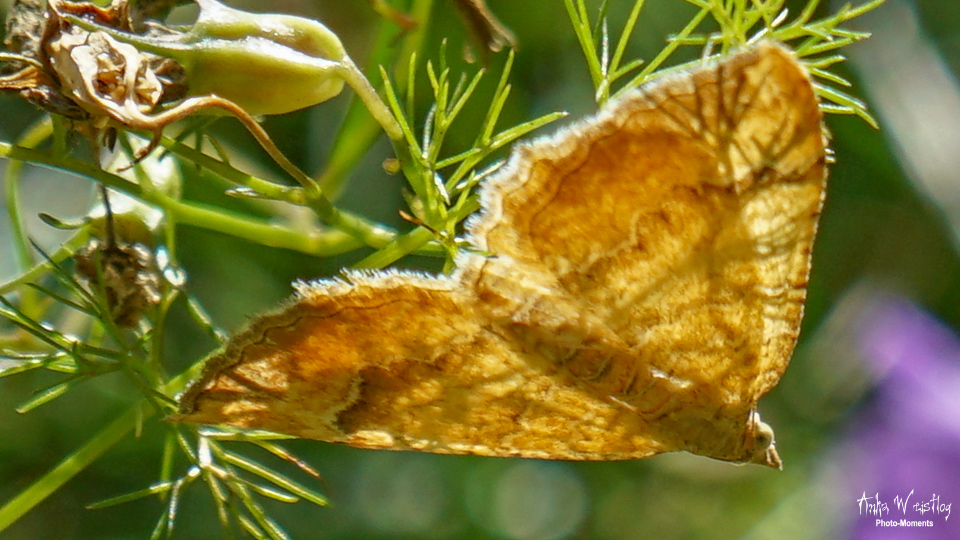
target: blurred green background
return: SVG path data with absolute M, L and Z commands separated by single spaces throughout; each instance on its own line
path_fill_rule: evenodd
M 940 484 L 960 457 L 960 427 L 937 419 L 959 417 L 960 354 L 949 337 L 960 325 L 960 265 L 956 240 L 960 227 L 960 5 L 954 0 L 892 0 L 850 26 L 875 33 L 872 39 L 849 48 L 846 71 L 880 123 L 880 131 L 853 117 L 828 117 L 836 157 L 817 244 L 801 343 L 781 384 L 759 403 L 764 419 L 775 427 L 784 472 L 751 466 L 739 467 L 686 455 L 667 455 L 641 461 L 606 463 L 563 463 L 367 451 L 300 440 L 287 445 L 325 476 L 320 489 L 332 499 L 332 508 L 266 503 L 272 514 L 294 538 L 503 538 L 511 539 L 732 538 L 960 538 L 959 518 L 925 515 L 935 525 L 925 530 L 875 529 L 857 499 L 878 492 L 898 516 L 891 499 L 915 489 L 918 500 L 939 489 L 944 504 L 954 502 Z M 148 486 L 159 474 L 160 438 L 153 419 L 138 438 L 130 437 L 1 535 L 3 539 L 146 538 L 164 506 L 153 498 L 103 510 L 84 510 L 86 504 Z M 51 379 L 33 375 L 0 379 L 0 504 L 27 486 L 121 412 L 135 395 L 120 378 L 84 386 L 25 416 L 13 409 Z M 222 327 L 232 329 L 291 294 L 290 281 L 330 275 L 366 253 L 319 259 L 263 247 L 202 230 L 181 227 L 178 240 L 190 288 Z M 594 110 L 592 86 L 561 0 L 490 1 L 491 8 L 519 39 L 511 94 L 500 126 L 512 125 L 555 110 L 568 110 L 573 120 Z M 309 110 L 265 120 L 265 126 L 285 153 L 309 172 L 319 171 L 350 100 L 349 93 Z M 49 249 L 64 238 L 34 218 L 41 211 L 62 217 L 83 215 L 96 198 L 87 180 L 30 167 L 24 179 L 24 204 L 32 237 Z M 364 1 L 287 0 L 275 2 L 230 2 L 243 9 L 296 13 L 320 19 L 341 36 L 349 53 L 363 67 L 379 19 Z M 380 168 L 391 149 L 381 140 L 354 171 L 340 205 L 403 230 L 410 227 L 396 215 L 403 205 L 401 180 Z M 922 449 L 864 471 L 859 467 L 888 449 L 882 442 L 908 436 L 892 418 L 904 410 L 902 402 L 885 398 L 897 389 L 891 364 L 917 362 L 926 350 L 937 368 L 919 373 L 915 418 L 932 418 L 919 437 L 922 448 L 940 448 L 942 461 L 928 461 Z M 648 0 L 626 57 L 651 58 L 662 46 L 665 36 L 680 29 L 696 10 L 681 0 Z M 922 332 L 908 333 L 897 358 L 886 362 L 863 338 L 878 313 L 891 305 L 913 313 L 921 326 L 942 338 L 932 353 Z M 174 537 L 213 538 L 222 536 L 206 488 L 196 483 L 184 497 Z M 178 373 L 214 346 L 180 310 L 169 321 L 168 367 Z M 445 38 L 454 72 L 477 69 L 464 62 L 465 33 L 450 2 L 439 1 L 426 50 L 437 51 Z M 240 168 L 273 170 L 236 121 L 220 120 L 215 131 L 234 148 Z M 0 139 L 11 142 L 40 113 L 14 96 L 0 96 Z M 222 195 L 223 187 L 186 177 L 185 198 L 254 211 Z M 484 109 L 478 106 L 463 117 L 449 140 L 451 153 L 470 145 Z M 482 92 L 492 91 L 505 55 L 492 54 Z M 14 276 L 6 236 L 0 246 L 0 282 Z M 612 0 L 610 15 L 614 36 L 632 2 Z M 437 269 L 438 261 L 412 256 L 398 266 Z M 817 12 L 824 15 L 841 7 L 823 2 Z M 891 475 L 904 478 L 903 486 L 885 484 Z M 806 3 L 793 2 L 792 14 Z M 0 234 L 9 235 L 5 219 Z

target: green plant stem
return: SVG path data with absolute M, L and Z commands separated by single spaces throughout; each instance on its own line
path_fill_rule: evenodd
M 364 245 L 377 248 L 382 247 L 392 241 L 397 233 L 392 229 L 367 220 L 359 216 L 330 206 L 325 212 L 325 222 L 335 229 L 320 233 L 306 234 L 295 231 L 288 231 L 298 237 L 312 236 L 314 240 L 305 239 L 299 242 L 293 237 L 275 239 L 284 242 L 281 246 L 268 237 L 257 242 L 276 247 L 284 247 L 310 254 L 321 255 L 329 255 L 350 251 Z M 313 207 L 308 190 L 273 183 L 248 175 L 179 142 L 164 137 L 162 144 L 174 153 L 219 175 L 233 183 L 247 187 L 265 198 L 287 202 L 296 205 Z M 216 230 L 233 234 L 231 229 L 214 228 Z M 276 224 L 268 226 L 277 229 Z
M 87 443 L 65 458 L 56 466 L 0 507 L 0 533 L 19 519 L 92 463 L 113 446 L 119 442 L 145 420 L 153 416 L 156 410 L 147 399 L 142 399 L 91 438 Z M 157 391 L 167 395 L 173 395 L 182 390 L 188 381 L 197 376 L 199 368 L 199 363 L 171 380 Z
M 43 276 L 53 270 L 53 263 L 59 264 L 71 256 L 89 241 L 89 229 L 84 227 L 60 246 L 57 251 L 49 255 L 49 260 L 45 259 L 31 268 L 12 279 L 0 284 L 0 295 L 4 295 L 28 283 L 36 282 Z M 33 289 L 21 289 L 22 294 Z
M 392 242 L 353 265 L 353 268 L 379 269 L 388 266 L 406 255 L 420 250 L 435 238 L 435 233 L 424 227 L 419 227 L 407 233 L 399 236 Z M 480 208 L 479 201 L 475 198 L 471 198 L 456 210 L 452 216 L 458 223 Z
M 351 251 L 365 244 L 375 248 L 384 247 L 396 238 L 396 231 L 370 222 L 350 213 L 337 211 L 336 222 L 337 229 L 302 231 L 284 227 L 268 222 L 193 203 L 178 200 L 158 192 L 145 193 L 139 185 L 124 178 L 108 172 L 81 161 L 66 157 L 52 157 L 46 153 L 0 142 L 0 156 L 66 170 L 89 177 L 162 209 L 167 212 L 179 223 L 224 233 L 267 246 L 289 249 L 317 256 L 327 256 Z M 443 254 L 439 245 L 423 246 L 421 253 L 437 255 Z M 247 176 L 234 170 L 233 179 Z M 225 172 L 225 165 L 221 163 L 216 172 Z
M 332 200 L 336 199 L 342 192 L 348 173 L 352 170 L 380 135 L 380 130 L 363 101 L 357 100 L 350 104 L 348 112 L 318 181 L 325 195 Z M 403 87 L 410 76 L 406 59 L 421 50 L 429 23 L 433 0 L 416 0 L 409 13 L 418 25 L 413 29 L 406 31 L 400 47 L 396 46 L 394 37 L 388 30 L 393 26 L 386 21 L 382 21 L 376 44 L 366 64 L 366 73 L 376 72 L 380 66 L 397 64 L 394 74 L 399 86 Z M 403 137 L 396 139 L 390 138 L 402 164 L 404 158 L 400 152 L 409 152 L 407 148 L 398 148 L 404 145 Z M 402 61 L 395 63 L 398 58 Z
M 703 20 L 709 14 L 709 10 L 700 10 L 681 31 L 677 33 L 657 55 L 653 60 L 646 64 L 639 74 L 614 94 L 613 99 L 617 98 L 630 89 L 635 88 L 650 78 L 654 73 L 663 74 L 668 72 L 660 69 L 660 67 L 666 60 L 683 42 L 686 37 L 693 33 Z
M 403 235 L 397 237 L 395 241 L 358 262 L 351 267 L 361 269 L 378 269 L 386 267 L 411 252 L 419 248 L 429 241 L 434 238 L 434 233 L 430 230 L 424 227 L 419 227 Z
M 349 57 L 345 57 L 341 62 L 342 66 L 340 72 L 341 76 L 356 93 L 372 116 L 382 127 L 390 139 L 395 141 L 403 139 L 403 133 L 396 119 L 371 84 Z
M 9 161 L 5 175 L 6 204 L 11 226 L 11 234 L 14 246 L 17 273 L 23 271 L 33 264 L 33 256 L 28 235 L 21 211 L 20 190 L 21 175 L 23 168 L 23 161 L 13 159 Z M 20 137 L 18 143 L 27 148 L 35 148 L 51 137 L 54 131 L 53 121 L 49 115 L 45 116 L 28 128 Z M 25 289 L 21 291 L 20 306 L 25 313 L 32 317 L 37 317 L 42 313 L 43 308 L 38 300 L 38 292 L 33 289 Z
M 338 230 L 302 232 L 245 216 L 228 213 L 221 209 L 213 209 L 190 203 L 172 201 L 164 197 L 162 201 L 149 201 L 157 202 L 182 225 L 192 225 L 234 236 L 267 246 L 293 250 L 318 256 L 327 256 L 354 250 L 363 245 L 362 241 L 351 235 Z M 378 236 L 381 242 L 392 238 L 394 233 L 385 229 L 371 232 L 365 240 L 377 243 Z
M 19 184 L 23 165 L 22 161 L 15 159 L 11 159 L 7 167 L 4 180 L 6 204 L 10 221 L 14 247 L 17 258 L 17 270 L 27 269 L 32 263 L 32 256 L 28 237 L 20 210 Z M 19 139 L 17 145 L 26 148 L 35 148 L 50 137 L 53 131 L 53 125 L 49 115 L 45 117 L 28 128 Z
M 143 400 L 116 419 L 94 436 L 83 446 L 67 457 L 52 469 L 3 505 L 0 509 L 0 533 L 19 519 L 92 463 L 135 428 L 138 422 L 153 414 L 153 409 L 148 405 L 147 400 Z
M 321 189 L 332 200 L 336 200 L 342 193 L 348 174 L 362 158 L 380 135 L 380 129 L 360 100 L 354 99 L 350 104 L 345 118 L 335 139 L 334 145 L 324 163 L 324 168 L 318 179 Z M 392 63 L 396 48 L 390 46 L 392 40 L 386 30 L 390 25 L 385 21 L 380 21 L 381 28 L 378 34 L 378 38 L 367 64 L 367 73 L 375 71 L 379 65 Z

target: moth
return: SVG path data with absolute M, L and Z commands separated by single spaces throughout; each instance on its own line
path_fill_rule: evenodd
M 297 295 L 274 311 L 257 317 L 207 362 L 203 374 L 182 395 L 179 421 L 253 428 L 367 448 L 568 460 L 624 460 L 681 450 L 721 460 L 781 467 L 772 429 L 760 420 L 756 402 L 776 385 L 787 366 L 798 336 L 810 267 L 810 257 L 826 184 L 826 134 L 811 77 L 791 51 L 775 42 L 760 42 L 725 58 L 655 80 L 555 134 L 516 146 L 508 162 L 480 186 L 481 212 L 466 225 L 466 239 L 477 249 L 460 254 L 449 277 L 397 271 L 345 273 L 344 277 L 297 284 Z

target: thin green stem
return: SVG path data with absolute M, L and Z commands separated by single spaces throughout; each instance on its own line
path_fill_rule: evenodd
M 0 143 L 0 156 L 58 168 L 89 177 L 166 211 L 179 223 L 224 233 L 264 245 L 297 251 L 318 256 L 327 256 L 347 252 L 365 245 L 376 248 L 381 248 L 389 244 L 396 236 L 396 230 L 366 220 L 354 214 L 334 209 L 332 220 L 336 229 L 302 231 L 284 227 L 265 221 L 230 213 L 221 209 L 215 209 L 198 204 L 178 200 L 158 192 L 147 193 L 137 184 L 81 161 L 66 157 L 57 158 L 36 150 Z M 438 246 L 424 246 L 422 253 L 436 254 L 442 251 Z M 234 170 L 231 178 L 250 177 Z M 219 167 L 218 172 L 227 170 Z
M 8 163 L 4 179 L 6 203 L 11 227 L 12 237 L 17 261 L 17 268 L 21 270 L 29 267 L 33 260 L 28 237 L 23 219 L 21 214 L 19 188 L 23 162 L 12 158 Z M 33 149 L 40 145 L 53 134 L 53 125 L 49 116 L 44 116 L 42 119 L 32 125 L 22 134 L 17 143 L 21 147 Z
M 372 269 L 384 268 L 410 253 L 422 252 L 430 240 L 434 239 L 434 232 L 424 227 L 419 227 L 403 235 L 398 236 L 392 243 L 377 251 L 353 265 L 353 268 Z M 480 206 L 478 201 L 475 197 L 471 197 L 455 210 L 452 216 L 457 222 L 461 221 L 471 214 L 479 210 Z M 439 254 L 446 255 L 441 249 Z
M 657 56 L 646 65 L 643 70 L 622 88 L 614 94 L 613 99 L 616 99 L 629 89 L 635 88 L 644 82 L 650 77 L 652 73 L 656 72 L 667 58 L 682 44 L 684 39 L 692 33 L 709 13 L 709 10 L 700 10 L 691 20 L 660 52 Z
M 67 457 L 44 475 L 36 480 L 27 488 L 6 502 L 0 509 L 0 533 L 31 510 L 56 491 L 131 432 L 140 420 L 153 415 L 153 409 L 143 400 L 116 419 L 95 435 L 83 446 Z
M 581 46 L 593 84 L 595 88 L 599 87 L 602 81 L 604 76 L 600 61 L 596 53 L 594 41 L 585 7 L 582 1 L 577 2 L 575 6 L 572 0 L 564 0 L 564 4 L 566 8 L 576 36 Z
M 45 259 L 25 272 L 6 282 L 0 284 L 0 295 L 5 295 L 26 284 L 36 282 L 43 276 L 54 270 L 54 264 L 59 264 L 71 256 L 88 242 L 89 236 L 88 228 L 84 227 L 65 242 L 53 253 L 49 255 L 49 259 Z M 31 289 L 21 289 L 25 292 Z
M 380 135 L 380 128 L 361 99 L 352 103 L 318 181 L 327 197 L 334 200 L 341 194 L 348 174 L 356 165 Z M 405 32 L 401 46 L 397 48 L 393 34 L 389 31 L 393 26 L 386 21 L 382 21 L 375 46 L 366 64 L 366 73 L 376 72 L 380 66 L 394 65 L 397 59 L 406 59 L 418 53 L 422 47 L 429 21 L 433 0 L 416 0 L 410 14 L 416 22 L 416 27 Z M 407 62 L 400 62 L 395 71 L 395 78 L 401 87 L 411 79 Z M 401 147 L 404 142 L 394 140 L 393 145 L 402 164 L 404 157 L 399 154 L 410 151 Z
M 0 533 L 68 482 L 125 437 L 139 425 L 154 414 L 155 410 L 150 404 L 148 399 L 144 398 L 133 405 L 124 413 L 93 436 L 90 440 L 29 486 L 0 507 Z M 199 364 L 183 372 L 158 390 L 162 394 L 173 395 L 182 390 L 189 380 L 198 376 Z
M 395 117 L 365 76 L 349 57 L 345 57 L 341 62 L 340 75 L 355 92 L 372 116 L 381 126 L 392 141 L 403 140 L 403 132 Z
M 395 262 L 401 258 L 418 249 L 434 238 L 434 232 L 424 227 L 417 227 L 417 228 L 403 235 L 399 236 L 392 242 L 388 245 L 370 255 L 353 265 L 353 268 L 364 269 L 378 269 L 383 268 Z
M 160 143 L 165 149 L 191 163 L 210 171 L 231 183 L 248 188 L 262 198 L 286 202 L 298 206 L 307 206 L 307 199 L 304 188 L 297 186 L 289 186 L 265 180 L 237 170 L 227 163 L 210 156 L 177 140 L 163 136 Z

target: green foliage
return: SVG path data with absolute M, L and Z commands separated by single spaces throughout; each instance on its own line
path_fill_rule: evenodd
M 638 86 L 655 76 L 687 67 L 681 64 L 664 70 L 665 63 L 678 47 L 688 44 L 701 48 L 705 55 L 717 50 L 722 54 L 736 47 L 765 38 L 770 38 L 790 45 L 805 62 L 814 77 L 844 87 L 853 86 L 845 78 L 827 69 L 845 60 L 838 54 L 822 57 L 812 57 L 836 51 L 855 42 L 869 37 L 869 33 L 845 29 L 841 25 L 879 7 L 885 0 L 872 0 L 854 8 L 847 3 L 837 13 L 818 20 L 813 19 L 820 0 L 810 0 L 798 17 L 788 22 L 789 12 L 785 7 L 786 0 L 684 0 L 700 10 L 681 31 L 669 37 L 667 45 L 649 63 L 636 59 L 621 66 L 623 55 L 645 0 L 638 0 L 625 23 L 612 58 L 609 54 L 609 39 L 606 19 L 602 17 L 607 1 L 601 9 L 599 32 L 591 25 L 584 0 L 563 0 L 584 53 L 596 91 L 596 102 L 602 103 L 609 99 L 612 85 L 633 71 L 640 71 L 614 95 Z M 876 121 L 869 115 L 863 102 L 837 89 L 823 84 L 816 84 L 825 111 L 837 114 L 855 114 L 877 128 Z M 717 29 L 711 32 L 699 31 L 710 18 Z
M 0 379 L 46 371 L 53 379 L 15 410 L 24 414 L 119 375 L 129 387 L 122 414 L 90 435 L 87 442 L 0 507 L 1 532 L 135 431 L 156 430 L 162 433 L 160 477 L 144 488 L 89 505 L 98 509 L 152 496 L 165 505 L 150 538 L 164 538 L 174 530 L 184 493 L 198 482 L 206 486 L 223 529 L 260 538 L 288 538 L 261 501 L 328 503 L 315 484 L 319 474 L 275 442 L 277 435 L 205 428 L 149 420 L 176 412 L 175 396 L 199 370 L 199 361 L 180 373 L 170 373 L 163 341 L 173 306 L 183 306 L 198 328 L 221 344 L 224 336 L 192 295 L 178 256 L 178 239 L 186 230 L 199 229 L 225 234 L 251 243 L 321 257 L 356 252 L 354 267 L 380 269 L 412 253 L 442 259 L 447 269 L 462 244 L 458 236 L 462 221 L 479 208 L 474 189 L 506 146 L 564 115 L 556 112 L 501 127 L 510 95 L 514 52 L 507 52 L 493 90 L 484 96 L 478 90 L 488 76 L 486 68 L 463 74 L 449 64 L 446 46 L 429 52 L 423 34 L 433 15 L 430 1 L 416 0 L 408 11 L 419 25 L 396 38 L 394 27 L 384 23 L 376 34 L 368 74 L 379 72 L 386 107 L 373 118 L 367 112 L 379 98 L 364 78 L 350 84 L 362 94 L 343 121 L 323 170 L 307 183 L 295 185 L 243 172 L 200 123 L 177 138 L 162 138 L 162 151 L 182 168 L 199 168 L 212 187 L 267 211 L 267 216 L 187 199 L 178 173 L 165 170 L 153 155 L 127 171 L 105 170 L 69 152 L 63 119 L 46 117 L 29 128 L 15 142 L 0 142 L 0 157 L 7 158 L 5 189 L 18 275 L 0 286 Z M 837 89 L 851 84 L 831 69 L 843 59 L 836 51 L 868 35 L 842 28 L 843 24 L 877 7 L 883 0 L 874 0 L 815 21 L 816 0 L 811 0 L 799 15 L 790 20 L 782 0 L 683 0 L 698 9 L 686 26 L 667 38 L 661 51 L 649 61 L 628 58 L 628 42 L 643 14 L 645 0 L 635 0 L 611 54 L 605 1 L 592 21 L 585 0 L 563 0 L 600 104 L 658 75 L 684 66 L 667 67 L 672 54 L 681 46 L 696 46 L 709 55 L 769 36 L 792 45 L 821 83 L 816 86 L 827 112 L 856 115 L 875 125 L 862 102 Z M 112 316 L 107 290 L 78 281 L 69 260 L 93 237 L 104 237 L 92 217 L 76 224 L 71 236 L 47 257 L 31 249 L 20 206 L 20 184 L 23 163 L 66 170 L 128 196 L 144 206 L 137 211 L 157 218 L 150 228 L 164 260 L 157 268 L 165 284 L 162 301 L 131 328 L 120 327 Z M 410 189 L 407 201 L 414 227 L 402 232 L 369 217 L 343 209 L 335 204 L 349 175 L 374 143 L 380 126 L 399 124 L 399 132 L 390 137 L 398 161 L 390 165 L 403 173 Z M 468 148 L 451 151 L 450 134 L 462 128 L 460 122 L 475 134 Z M 299 482 L 263 463 L 265 458 L 292 464 L 308 481 Z M 308 228 L 291 218 L 299 208 L 313 213 Z M 485 111 L 474 126 L 463 121 L 468 109 Z M 417 82 L 428 81 L 428 99 L 418 101 Z M 126 142 L 120 149 L 131 159 L 137 152 Z M 200 150 L 209 144 L 219 151 L 216 158 Z

